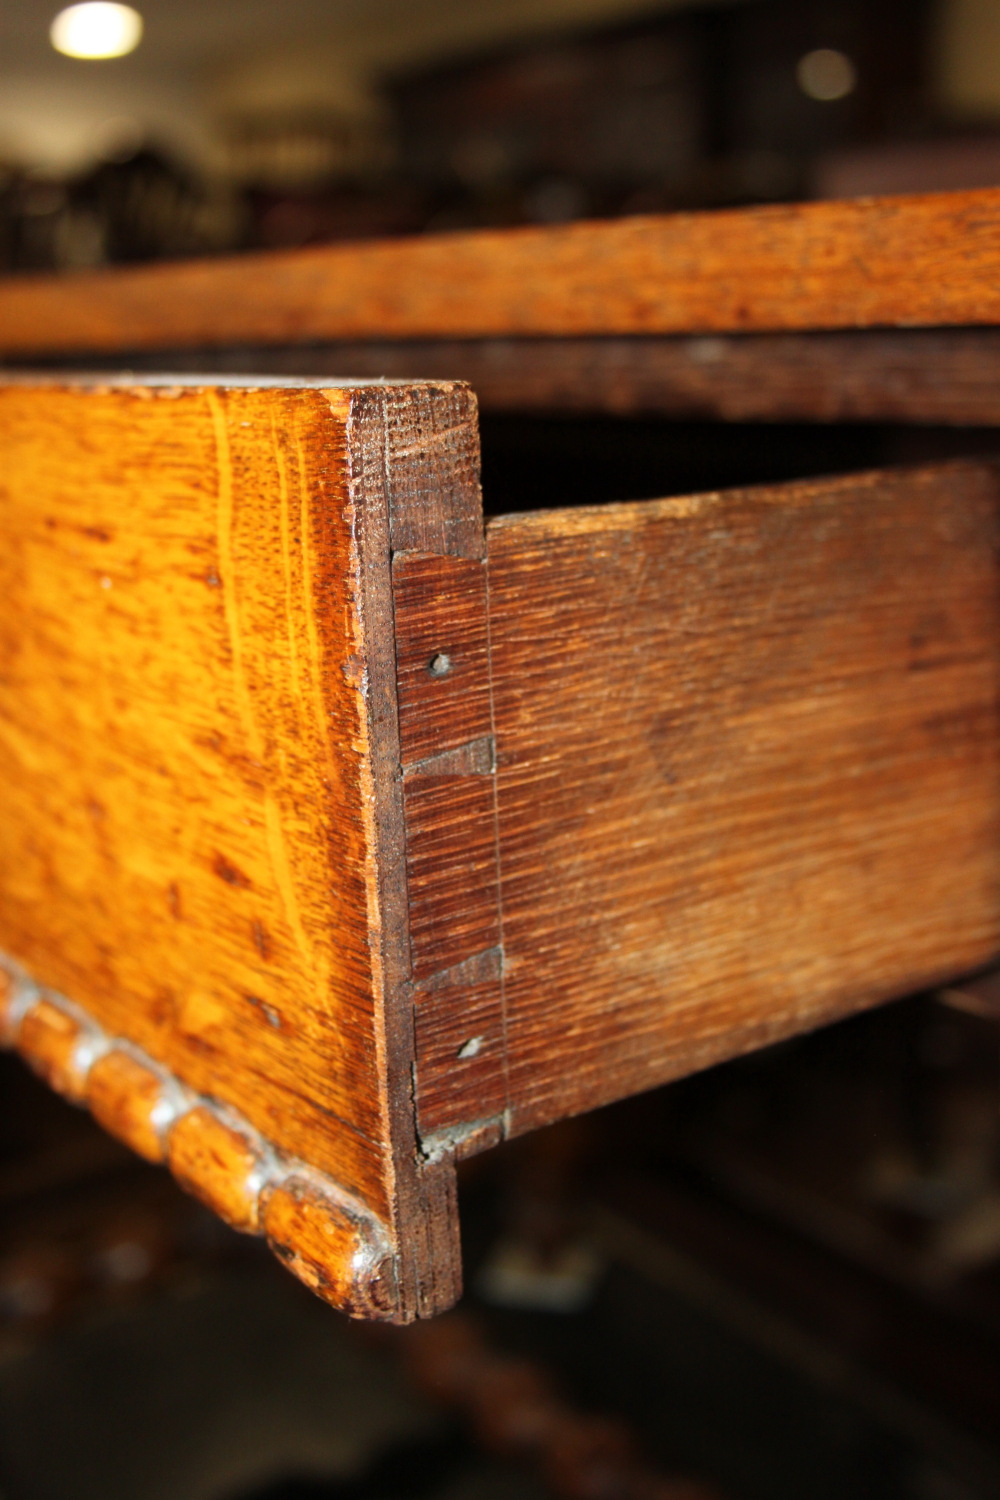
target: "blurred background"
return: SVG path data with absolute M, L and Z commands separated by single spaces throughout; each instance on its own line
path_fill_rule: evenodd
M 481 225 L 502 225 L 875 192 L 982 186 L 1000 182 L 1000 7 L 995 0 L 685 0 L 283 0 L 141 0 L 142 39 L 128 55 L 99 59 L 62 56 L 48 38 L 56 7 L 33 0 L 5 0 L 0 10 L 0 267 L 8 271 L 50 269 Z
M 846 1500 L 986 1500 L 1000 1495 L 1000 1010 L 995 993 L 965 990 L 919 995 L 465 1162 L 460 1186 L 468 1294 L 456 1313 L 425 1327 L 392 1332 L 355 1327 L 313 1299 L 255 1243 L 236 1236 L 37 1082 L 16 1058 L 0 1057 L 0 1500 Z M 103 59 L 64 56 L 49 41 L 57 5 L 0 2 L 0 272 L 18 274 L 378 236 L 876 193 L 1000 185 L 1000 0 L 748 0 L 700 4 L 642 0 L 213 0 L 136 0 L 144 28 L 134 51 Z M 487 508 L 651 495 L 996 448 L 995 430 L 580 419 L 485 412 L 483 431 Z
M 984 1500 L 1000 1494 L 1000 1023 L 974 995 L 920 995 L 502 1147 L 461 1165 L 460 1193 L 467 1294 L 454 1314 L 401 1331 L 351 1323 L 312 1297 L 254 1240 L 241 1238 L 34 1079 L 15 1057 L 0 1057 L 0 1494 L 7 1500 Z

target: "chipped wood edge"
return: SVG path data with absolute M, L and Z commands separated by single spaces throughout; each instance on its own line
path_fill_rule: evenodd
M 65 996 L 39 984 L 11 957 L 0 953 L 0 1045 L 15 1051 L 54 1089 L 75 1104 L 87 1106 L 100 1124 L 147 1160 L 167 1165 L 180 1184 L 237 1231 L 265 1237 L 276 1256 L 321 1298 L 352 1317 L 395 1321 L 399 1316 L 396 1260 L 385 1225 L 328 1176 L 300 1161 L 281 1154 L 236 1111 L 214 1099 L 193 1092 L 128 1039 L 110 1036 L 86 1011 Z

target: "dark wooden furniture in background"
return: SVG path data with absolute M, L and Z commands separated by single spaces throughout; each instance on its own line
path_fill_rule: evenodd
M 458 1289 L 455 1158 L 859 1008 L 985 966 L 1000 951 L 1000 470 L 973 460 L 698 496 L 498 516 L 483 530 L 472 395 L 443 376 L 473 374 L 499 407 L 996 424 L 1000 192 L 407 241 L 0 285 L 0 334 L 7 359 L 154 362 L 214 372 L 227 360 L 313 375 L 11 376 L 0 400 L 5 429 L 2 748 L 7 830 L 0 852 L 0 946 L 9 954 L 8 1039 L 51 1079 L 151 1156 L 161 1155 L 231 1223 L 267 1234 L 292 1267 L 338 1306 L 402 1320 L 446 1306 Z M 321 373 L 342 356 L 370 373 L 441 376 L 437 384 L 338 381 Z

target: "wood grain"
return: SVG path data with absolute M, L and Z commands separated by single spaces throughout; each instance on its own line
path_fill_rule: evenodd
M 483 559 L 433 556 L 416 551 L 395 554 L 392 571 L 397 653 L 397 682 L 406 838 L 407 898 L 415 1015 L 415 1085 L 417 1121 L 423 1147 L 432 1154 L 446 1141 L 451 1148 L 483 1147 L 500 1133 L 507 1094 L 495 774 L 486 573 Z
M 170 1132 L 168 1159 L 172 1173 L 183 1186 L 232 1227 L 246 1233 L 255 1234 L 261 1230 L 260 1184 L 265 1175 L 264 1158 L 251 1137 L 220 1119 L 218 1113 L 202 1103 L 182 1115 Z
M 0 848 L 0 946 L 31 977 L 0 996 L 5 1033 L 51 1081 L 149 1156 L 166 1155 L 175 1174 L 235 1227 L 267 1234 L 265 1193 L 299 1163 L 384 1246 L 363 1272 L 381 1278 L 373 1302 L 352 1271 L 327 1267 L 324 1296 L 349 1285 L 343 1305 L 404 1320 L 454 1301 L 460 1282 L 452 1165 L 421 1157 L 411 1093 L 415 1046 L 391 564 L 393 541 L 474 559 L 484 552 L 474 402 L 467 391 L 446 386 L 345 388 L 84 381 L 76 385 L 25 380 L 0 388 L 0 529 L 0 775 L 5 791 L 4 839 Z M 288 1225 L 316 1223 L 300 1203 L 274 1232 L 285 1258 L 318 1277 L 315 1247 L 297 1260 Z
M 28 1013 L 21 1025 L 18 1039 L 36 1072 L 55 1090 L 75 1103 L 83 1103 L 86 1097 L 87 1073 L 78 1056 L 78 1049 L 86 1034 L 78 1019 L 44 997 Z
M 112 1034 L 130 1038 L 194 1090 L 232 1104 L 280 1148 L 338 1176 L 382 1217 L 389 1214 L 384 1121 L 375 1062 L 379 1046 L 368 928 L 371 833 L 364 822 L 364 706 L 359 688 L 362 641 L 346 494 L 344 417 L 320 391 L 111 390 L 106 392 L 6 387 L 0 396 L 3 451 L 0 771 L 6 796 L 0 943 L 42 983 L 72 998 Z
M 503 950 L 499 944 L 426 981 L 416 992 L 416 1070 L 418 1121 L 425 1146 L 448 1138 L 470 1155 L 493 1144 L 506 1133 L 507 1083 L 506 1031 L 503 998 Z
M 514 1134 L 992 961 L 1000 950 L 1000 470 L 972 462 L 668 500 L 501 517 L 483 537 L 473 396 L 458 386 L 24 382 L 0 387 L 0 774 L 5 800 L 0 859 L 0 947 L 25 967 L 0 966 L 0 1034 L 57 1086 L 243 1230 L 266 1235 L 282 1259 L 328 1300 L 354 1314 L 404 1320 L 449 1306 L 460 1290 L 454 1159 Z
M 782 206 L 498 231 L 466 232 L 55 277 L 18 276 L 0 284 L 0 352 L 8 356 L 335 339 L 654 334 L 1000 323 L 1000 189 Z
M 1000 582 L 997 555 L 1000 479 L 994 467 L 969 463 L 678 499 L 499 518 L 488 529 L 511 1129 L 514 1133 L 605 1102 L 986 963 L 1000 950 Z
M 168 1161 L 180 1183 L 234 1228 L 245 1233 L 266 1235 L 274 1252 L 319 1295 L 352 1316 L 402 1320 L 397 1272 L 404 1259 L 393 1248 L 385 1226 L 337 1184 L 300 1161 L 286 1161 L 234 1110 L 193 1094 L 129 1042 L 113 1039 L 66 998 L 37 987 L 10 957 L 0 957 L 0 1029 L 5 1045 L 15 1046 L 51 1085 L 79 1103 L 86 1103 L 106 1128 L 151 1161 Z M 446 1238 L 440 1247 L 447 1268 L 450 1247 Z M 433 1170 L 447 1169 L 452 1163 L 443 1155 Z
M 393 592 L 396 623 L 397 673 L 402 763 L 409 768 L 492 734 L 485 568 L 481 560 L 431 556 L 421 552 L 399 552 L 393 558 Z
M 358 376 L 460 380 L 473 385 L 481 411 L 592 414 L 696 420 L 853 422 L 862 421 L 991 426 L 1000 425 L 1000 328 L 981 327 L 680 336 L 539 337 L 338 342 L 334 343 L 147 352 L 131 350 L 123 358 L 134 368 L 330 375 L 349 369 Z
M 370 1222 L 353 1215 L 346 1204 L 330 1199 L 307 1175 L 289 1180 L 270 1192 L 264 1205 L 264 1226 L 270 1248 L 294 1273 L 324 1299 L 355 1317 L 382 1319 L 399 1303 L 395 1261 L 386 1244 L 373 1234 Z
M 359 562 L 367 604 L 366 680 L 371 721 L 371 769 L 379 853 L 375 877 L 382 920 L 379 937 L 381 971 L 388 1001 L 385 1012 L 385 1093 L 401 1233 L 395 1245 L 394 1281 L 400 1305 L 426 1317 L 452 1304 L 462 1290 L 453 1142 L 425 1150 L 414 1095 L 416 1033 L 413 976 L 416 953 L 411 931 L 409 875 L 414 832 L 405 786 L 404 748 L 416 732 L 402 685 L 413 680 L 407 653 L 418 627 L 408 620 L 409 600 L 396 586 L 407 551 L 429 556 L 443 575 L 456 565 L 453 559 L 482 560 L 485 554 L 475 397 L 466 389 L 445 386 L 429 401 L 403 388 L 377 387 L 355 396 L 348 425 L 352 493 L 360 515 Z M 484 660 L 471 672 L 472 652 L 460 679 L 470 687 L 489 669 Z M 424 910 L 433 926 L 433 879 Z M 441 759 L 429 744 L 431 768 Z M 441 911 L 441 929 L 454 913 Z M 443 733 L 447 726 L 440 716 L 435 721 Z M 426 619 L 418 606 L 416 620 Z M 447 609 L 442 622 L 448 632 Z

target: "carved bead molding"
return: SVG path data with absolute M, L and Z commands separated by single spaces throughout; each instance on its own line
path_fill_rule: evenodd
M 282 1157 L 243 1117 L 218 1101 L 195 1094 L 128 1040 L 110 1037 L 80 1007 L 56 992 L 38 986 L 16 962 L 0 953 L 0 1045 L 17 1051 L 50 1086 L 76 1104 L 85 1105 L 104 1128 L 149 1161 L 166 1164 L 180 1184 L 237 1231 L 264 1236 L 275 1255 L 317 1295 L 352 1317 L 386 1319 L 395 1307 L 395 1266 L 385 1226 L 333 1181 L 301 1162 Z

